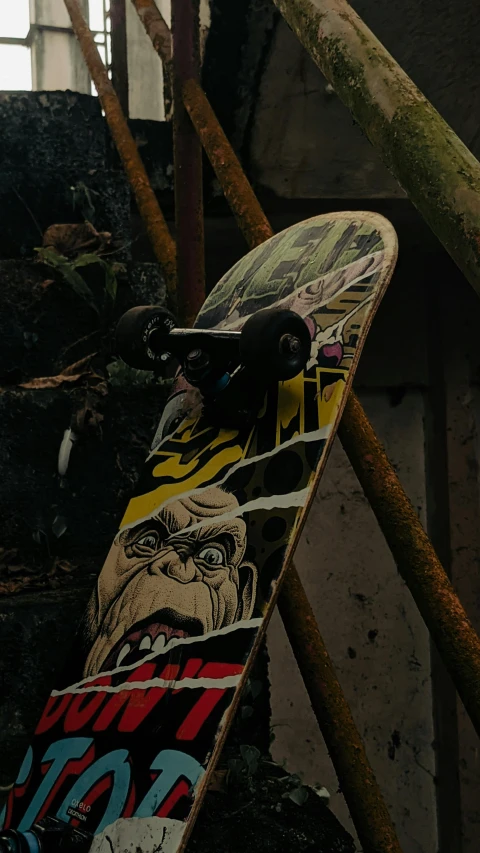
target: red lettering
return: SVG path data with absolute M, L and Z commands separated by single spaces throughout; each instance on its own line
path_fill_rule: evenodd
M 181 797 L 189 795 L 190 788 L 185 780 L 181 780 L 163 803 L 156 813 L 156 817 L 167 817 Z
M 181 675 L 181 680 L 188 678 L 194 678 L 201 666 L 204 660 L 200 659 L 193 658 L 188 660 L 183 671 Z M 173 691 L 174 694 L 181 692 L 184 688 L 180 688 Z
M 193 740 L 198 734 L 201 728 L 225 693 L 227 688 L 206 688 L 198 700 L 190 711 L 182 724 L 177 731 L 176 736 L 177 740 Z M 204 678 L 219 679 L 230 676 L 242 674 L 243 670 L 243 665 L 223 663 L 207 663 L 198 674 L 198 678 Z
M 99 691 L 75 695 L 66 714 L 64 725 L 64 731 L 67 733 L 78 731 L 83 728 L 88 724 L 107 697 L 106 693 Z M 111 677 L 105 676 L 99 678 L 85 686 L 111 685 Z
M 67 694 L 60 696 L 50 696 L 39 723 L 34 734 L 42 734 L 52 727 L 63 715 L 65 712 L 72 699 L 72 694 Z
M 66 765 L 51 789 L 38 814 L 35 822 L 39 821 L 47 814 L 54 799 L 57 793 L 61 788 L 66 778 L 70 775 L 80 776 L 84 771 L 92 762 L 94 758 L 95 750 L 93 744 L 82 759 L 74 760 L 70 760 Z M 50 765 L 50 762 L 41 766 L 42 773 L 44 774 Z
M 118 724 L 118 731 L 125 732 L 132 732 L 139 726 L 166 693 L 166 688 L 150 687 L 152 688 L 136 688 L 123 690 L 113 695 L 102 710 L 93 726 L 93 731 L 103 731 L 110 727 L 118 713 L 125 707 L 121 718 Z M 130 674 L 126 682 L 147 682 L 154 677 L 156 664 L 153 662 L 142 665 Z M 170 681 L 174 681 L 178 677 L 179 665 L 167 665 L 161 673 L 160 678 Z
M 220 663 L 208 662 L 201 670 L 198 675 L 199 678 L 206 678 L 219 679 L 243 674 L 244 667 L 242 664 Z
M 134 812 L 136 804 L 136 796 L 135 785 L 132 780 L 128 798 L 128 799 L 121 817 L 127 818 L 131 817 Z
M 86 805 L 91 806 L 106 792 L 110 789 L 112 781 L 112 774 L 110 773 L 105 776 L 98 781 L 83 798 L 83 801 Z

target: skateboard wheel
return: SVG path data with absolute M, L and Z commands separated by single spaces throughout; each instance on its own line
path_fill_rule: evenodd
M 303 370 L 310 356 L 311 338 L 307 325 L 301 316 L 287 309 L 267 309 L 259 311 L 247 319 L 242 331 L 240 341 L 240 358 L 246 368 L 253 371 L 267 381 L 291 379 Z
M 137 306 L 127 311 L 120 319 L 117 325 L 115 338 L 117 354 L 128 364 L 132 367 L 145 370 L 155 370 L 169 359 L 164 357 L 168 350 L 168 334 L 177 325 L 174 315 L 166 309 L 153 306 Z

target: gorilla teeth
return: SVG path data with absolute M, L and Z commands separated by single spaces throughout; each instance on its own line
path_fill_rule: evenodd
M 152 651 L 154 652 L 158 652 L 162 651 L 165 647 L 166 643 L 166 639 L 164 634 L 159 634 L 159 635 L 155 640 L 152 647 Z
M 130 644 L 126 643 L 122 648 L 119 653 L 117 660 L 116 666 L 120 667 L 122 662 L 129 653 L 131 649 Z
M 142 639 L 139 646 L 139 649 L 142 650 L 150 651 L 152 644 L 151 638 L 147 633 Z

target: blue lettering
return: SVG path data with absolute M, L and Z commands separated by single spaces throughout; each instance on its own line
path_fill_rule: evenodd
M 195 785 L 204 772 L 200 763 L 190 756 L 182 752 L 174 750 L 163 750 L 156 757 L 151 765 L 151 770 L 159 770 L 160 774 L 136 810 L 135 817 L 150 817 L 154 815 L 178 779 L 184 777 L 188 779 L 191 786 Z
M 94 833 L 97 834 L 120 817 L 124 808 L 129 790 L 131 774 L 127 750 L 116 750 L 102 757 L 84 771 L 82 775 L 75 783 L 57 812 L 57 817 L 67 822 L 70 820 L 67 810 L 71 805 L 73 800 L 84 801 L 88 793 L 101 778 L 108 774 L 113 774 L 113 783 L 108 804 L 102 819 Z
M 50 767 L 38 788 L 19 825 L 18 830 L 24 832 L 30 829 L 60 775 L 70 760 L 81 759 L 93 742 L 93 738 L 67 738 L 51 745 L 42 759 L 42 763 L 52 762 Z M 20 775 L 25 768 L 28 754 L 22 766 Z

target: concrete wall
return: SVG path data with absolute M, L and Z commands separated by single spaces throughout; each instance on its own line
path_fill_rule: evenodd
M 338 441 L 333 451 L 297 554 L 296 562 L 371 761 L 394 820 L 404 853 L 437 853 L 434 774 L 435 769 L 429 636 L 395 565 L 373 515 Z M 280 621 L 277 614 L 269 633 L 272 716 L 275 734 L 273 757 L 286 760 L 291 771 L 302 771 L 307 781 L 325 785 L 331 794 L 331 807 L 351 833 L 353 827 L 335 775 Z M 423 440 L 423 402 L 421 392 L 409 392 L 398 405 L 393 407 L 386 394 L 371 389 L 360 396 L 374 427 L 383 440 L 409 494 L 425 519 Z

